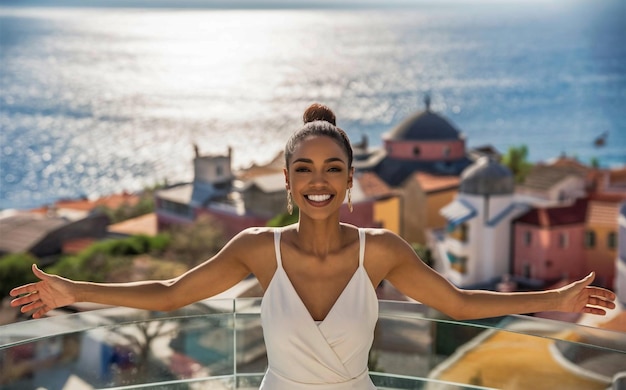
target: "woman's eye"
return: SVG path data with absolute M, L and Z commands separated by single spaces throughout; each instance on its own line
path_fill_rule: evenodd
M 337 167 L 331 167 L 330 169 L 329 167 L 329 172 L 341 172 L 342 170 L 341 168 Z
M 308 168 L 304 167 L 299 167 L 295 169 L 295 172 L 308 172 L 309 170 Z

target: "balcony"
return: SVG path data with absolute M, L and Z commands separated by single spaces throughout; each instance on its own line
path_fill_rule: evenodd
M 153 312 L 123 308 L 111 308 L 15 323 L 0 327 L 0 387 L 7 390 L 20 389 L 253 389 L 258 388 L 267 364 L 260 320 L 260 298 L 206 300 L 173 312 Z M 372 380 L 381 389 L 484 389 L 495 388 L 518 389 L 623 389 L 626 384 L 626 333 L 528 316 L 512 316 L 467 322 L 451 321 L 435 311 L 417 303 L 380 300 L 380 314 L 369 362 Z

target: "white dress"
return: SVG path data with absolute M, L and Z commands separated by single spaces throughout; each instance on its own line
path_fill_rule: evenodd
M 365 246 L 365 232 L 359 228 L 360 249 L 359 254 L 359 266 L 324 320 L 315 322 L 297 293 L 282 266 L 280 247 L 281 229 L 274 232 L 277 269 L 264 295 L 261 306 L 261 317 L 268 358 L 269 366 L 260 388 L 264 390 L 346 390 L 350 389 L 367 390 L 377 389 L 369 379 L 367 364 L 369 351 L 373 341 L 374 328 L 378 318 L 378 300 L 374 289 L 363 265 Z

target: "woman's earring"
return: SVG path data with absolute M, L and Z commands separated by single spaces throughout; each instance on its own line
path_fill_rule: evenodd
M 287 210 L 290 215 L 292 215 L 293 211 L 293 206 L 291 192 L 290 190 L 287 190 Z
M 353 207 L 351 197 L 351 190 L 352 189 L 348 188 L 348 208 L 350 212 L 353 212 Z

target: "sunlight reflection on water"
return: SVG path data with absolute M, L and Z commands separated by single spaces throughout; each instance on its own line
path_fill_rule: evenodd
M 469 145 L 493 144 L 503 152 L 509 145 L 528 144 L 532 159 L 547 159 L 564 152 L 577 155 L 585 162 L 595 155 L 605 164 L 626 163 L 626 120 L 619 106 L 626 96 L 625 48 L 615 45 L 607 58 L 596 56 L 598 44 L 611 46 L 619 37 L 605 25 L 595 33 L 603 34 L 601 42 L 589 38 L 593 17 L 580 24 L 578 14 L 551 8 L 524 12 L 484 11 L 466 12 L 440 8 L 405 11 L 349 10 L 246 11 L 130 9 L 18 9 L 0 8 L 3 35 L 1 57 L 3 67 L 0 92 L 1 112 L 0 208 L 38 205 L 56 198 L 134 190 L 162 181 L 185 181 L 191 178 L 192 143 L 197 143 L 203 153 L 223 153 L 233 145 L 235 167 L 270 160 L 281 149 L 288 134 L 299 126 L 302 110 L 313 101 L 322 101 L 337 111 L 339 124 L 355 140 L 368 133 L 372 145 L 378 145 L 381 134 L 415 111 L 423 109 L 423 93 L 433 93 L 433 109 L 446 116 L 467 135 Z M 601 131 L 610 130 L 611 143 L 602 149 L 594 149 L 590 141 Z M 548 135 L 559 142 L 545 142 Z

